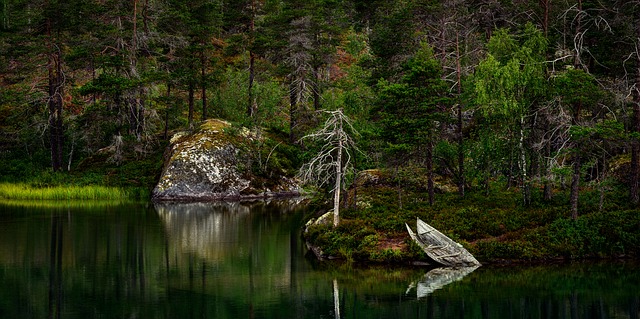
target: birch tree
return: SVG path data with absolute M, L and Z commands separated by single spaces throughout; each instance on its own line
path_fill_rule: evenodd
M 323 126 L 317 131 L 302 138 L 316 141 L 320 143 L 321 147 L 318 153 L 313 158 L 303 165 L 299 173 L 299 177 L 306 182 L 310 182 L 318 186 L 322 186 L 334 183 L 331 189 L 334 195 L 333 224 L 335 228 L 339 223 L 339 209 L 341 190 L 347 173 L 353 170 L 353 152 L 357 150 L 356 144 L 354 138 L 358 133 L 353 127 L 349 118 L 343 113 L 342 108 L 334 111 L 322 111 L 329 116 Z
M 545 75 L 544 55 L 547 47 L 547 43 L 541 32 L 529 23 L 524 30 L 522 43 L 518 43 L 505 29 L 498 30 L 489 42 L 489 56 L 476 68 L 475 83 L 476 102 L 480 110 L 485 116 L 499 118 L 502 123 L 510 123 L 506 128 L 510 135 L 508 139 L 517 141 L 519 174 L 522 182 L 523 202 L 527 206 L 530 201 L 530 188 L 526 146 L 525 142 L 528 129 L 526 119 L 532 107 L 538 98 L 544 94 L 546 82 Z

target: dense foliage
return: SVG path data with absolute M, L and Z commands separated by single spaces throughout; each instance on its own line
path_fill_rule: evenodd
M 471 1 L 461 0 L 358 1 L 354 0 L 227 0 L 39 1 L 1 0 L 0 11 L 0 182 L 20 182 L 32 185 L 69 184 L 97 184 L 151 187 L 158 175 L 162 152 L 173 131 L 194 129 L 196 122 L 216 116 L 257 131 L 265 130 L 289 140 L 290 163 L 302 163 L 314 153 L 314 145 L 307 145 L 300 139 L 324 122 L 322 110 L 343 110 L 359 133 L 356 169 L 389 167 L 399 182 L 423 168 L 429 204 L 436 205 L 437 178 L 453 181 L 460 197 L 471 191 L 489 194 L 494 181 L 521 192 L 521 207 L 558 203 L 558 194 L 569 192 L 560 215 L 576 221 L 589 210 L 585 192 L 598 192 L 601 199 L 613 197 L 611 189 L 623 190 L 632 204 L 640 202 L 640 1 L 548 0 Z M 393 204 L 402 209 L 408 202 L 399 195 Z

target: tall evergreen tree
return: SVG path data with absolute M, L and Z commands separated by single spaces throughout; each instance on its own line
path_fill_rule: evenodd
M 374 109 L 373 117 L 379 120 L 382 126 L 382 137 L 388 144 L 388 153 L 395 159 L 396 165 L 407 164 L 398 162 L 398 160 L 407 159 L 424 163 L 427 170 L 429 201 L 432 205 L 434 200 L 433 165 L 433 152 L 437 137 L 436 129 L 439 123 L 445 119 L 444 110 L 449 101 L 446 96 L 447 90 L 446 83 L 441 79 L 442 68 L 434 57 L 432 49 L 426 43 L 422 43 L 419 49 L 403 66 L 404 72 L 399 82 L 395 83 L 383 81 L 379 84 L 379 98 L 378 107 Z

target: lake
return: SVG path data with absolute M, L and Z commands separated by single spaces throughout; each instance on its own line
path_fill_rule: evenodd
M 563 264 L 540 266 L 485 266 L 475 269 L 444 270 L 422 267 L 374 266 L 369 267 L 339 263 L 319 263 L 308 253 L 300 233 L 301 227 L 311 215 L 303 201 L 273 202 L 268 203 L 162 204 L 124 204 L 112 202 L 28 203 L 0 202 L 0 318 L 352 318 L 640 318 L 640 264 L 629 261 Z

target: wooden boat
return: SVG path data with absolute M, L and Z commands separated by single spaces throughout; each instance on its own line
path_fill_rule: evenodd
M 412 239 L 422 248 L 433 263 L 448 267 L 472 267 L 481 265 L 464 247 L 443 234 L 433 227 L 418 218 L 417 219 L 417 233 L 413 232 L 410 227 L 406 224 L 407 229 Z

